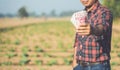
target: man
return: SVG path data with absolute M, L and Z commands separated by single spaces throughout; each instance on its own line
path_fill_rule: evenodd
M 112 25 L 112 20 L 113 20 L 111 12 L 106 8 L 102 6 L 99 2 L 99 0 L 80 0 L 83 5 L 85 6 L 85 10 L 87 11 L 88 15 L 88 22 L 86 23 L 81 24 L 77 30 L 76 28 L 76 34 L 74 46 L 74 51 L 73 66 L 73 70 L 111 70 L 110 67 L 110 58 L 111 42 Z

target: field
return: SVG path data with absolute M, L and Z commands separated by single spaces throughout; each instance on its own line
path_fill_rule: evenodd
M 13 18 L 15 19 L 0 19 L 0 70 L 72 70 L 72 66 L 71 66 L 73 54 L 73 48 L 72 46 L 74 42 L 75 31 L 73 26 L 69 20 L 69 18 L 65 19 L 66 18 L 58 19 L 60 18 L 54 19 L 37 19 L 39 18 L 31 19 L 17 19 Z M 120 27 L 120 22 L 118 19 L 116 22 L 115 20 L 113 26 L 112 43 L 111 58 L 111 62 L 112 70 L 119 70 L 120 68 Z

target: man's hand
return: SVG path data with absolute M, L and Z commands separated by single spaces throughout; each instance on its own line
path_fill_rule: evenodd
M 78 65 L 76 59 L 73 59 L 72 67 L 74 68 L 75 67 Z
M 76 54 L 77 50 L 77 47 L 74 48 L 74 53 L 72 66 L 73 68 L 77 66 L 78 64 L 77 63 L 76 56 L 77 52 Z
M 76 30 L 76 31 L 78 34 L 83 36 L 91 34 L 90 33 L 90 24 L 86 23 L 82 23 L 84 24 L 80 24 L 80 25 Z

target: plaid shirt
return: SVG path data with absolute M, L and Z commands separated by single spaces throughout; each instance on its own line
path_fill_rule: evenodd
M 76 59 L 79 60 L 87 62 L 97 62 L 101 61 L 110 60 L 110 55 L 111 45 L 111 41 L 112 25 L 112 20 L 113 20 L 111 12 L 106 8 L 102 6 L 101 5 L 99 2 L 97 2 L 92 9 L 92 11 L 91 9 L 88 13 L 88 20 L 89 22 L 93 28 L 94 30 L 94 27 L 100 24 L 102 24 L 104 27 L 103 31 L 105 32 L 103 34 L 99 36 L 94 34 L 91 34 L 87 36 L 81 37 L 83 36 L 78 35 L 78 33 L 76 33 L 75 41 L 74 46 L 75 47 L 77 47 L 77 52 L 76 57 L 77 55 Z

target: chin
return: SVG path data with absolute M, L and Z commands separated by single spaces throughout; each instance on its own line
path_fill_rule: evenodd
M 89 5 L 88 4 L 84 4 L 84 6 L 88 7 Z

